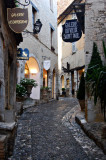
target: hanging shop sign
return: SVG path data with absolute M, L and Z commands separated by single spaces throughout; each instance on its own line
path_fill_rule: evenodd
M 7 8 L 7 18 L 9 26 L 15 33 L 21 33 L 24 29 L 25 31 L 26 26 L 27 28 L 28 22 L 28 9 L 16 8 Z
M 50 69 L 50 63 L 51 65 L 50 60 L 44 60 L 43 65 L 44 69 L 46 70 Z
M 17 60 L 29 60 L 29 51 L 26 47 L 24 50 L 21 48 L 20 47 L 17 51 Z
M 70 43 L 78 41 L 81 37 L 82 35 L 82 31 L 81 30 L 80 23 L 76 20 L 78 19 L 74 19 L 72 20 L 66 20 L 65 24 L 63 25 L 62 26 L 63 31 L 62 32 L 62 37 L 63 41 L 68 42 L 72 42 Z

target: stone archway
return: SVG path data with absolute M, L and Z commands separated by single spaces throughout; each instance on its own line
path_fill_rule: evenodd
M 26 61 L 25 66 L 24 73 L 24 77 L 36 80 L 36 81 L 38 85 L 35 89 L 33 86 L 32 91 L 32 92 L 30 96 L 32 99 L 40 99 L 40 71 L 39 66 L 37 61 L 34 57 L 30 57 L 28 61 Z

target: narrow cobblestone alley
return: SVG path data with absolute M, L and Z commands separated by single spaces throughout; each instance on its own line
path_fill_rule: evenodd
M 97 159 L 96 157 L 97 153 L 99 150 L 98 148 L 97 151 L 95 155 L 88 154 L 86 154 L 90 152 L 86 152 L 80 143 L 76 140 L 75 136 L 73 136 L 73 133 L 72 128 L 66 126 L 62 121 L 63 117 L 74 107 L 78 104 L 77 100 L 73 98 L 65 98 L 67 99 L 62 99 L 58 101 L 53 101 L 46 104 L 42 104 L 38 106 L 32 107 L 26 110 L 20 118 L 18 122 L 17 136 L 15 141 L 15 145 L 13 155 L 10 159 L 13 160 L 88 160 L 103 159 L 100 157 L 104 155 L 103 154 L 101 150 L 99 155 Z M 74 133 L 75 135 L 79 133 L 79 135 L 84 133 L 80 133 L 80 128 L 77 129 L 79 130 L 74 129 L 78 133 Z M 94 151 L 96 145 L 94 144 L 93 143 Z

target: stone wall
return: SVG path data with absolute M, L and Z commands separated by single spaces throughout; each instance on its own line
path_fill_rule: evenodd
M 85 51 L 86 55 L 85 57 L 86 71 L 91 58 L 93 45 L 93 42 L 96 42 L 102 60 L 104 61 L 103 48 L 102 43 L 103 39 L 106 43 L 106 1 L 104 0 L 86 0 L 85 17 Z M 87 111 L 88 117 L 88 121 L 94 121 L 96 118 L 98 114 L 99 116 L 100 110 L 100 105 L 98 102 L 98 107 L 93 104 L 93 100 L 91 101 L 87 99 L 87 107 L 88 113 Z
M 10 122 L 8 121 L 13 121 L 15 120 L 14 111 L 16 99 L 16 61 L 17 49 L 17 45 L 18 43 L 16 39 L 15 34 L 10 28 L 8 25 L 7 18 L 7 12 L 5 12 L 3 11 L 8 9 L 6 7 L 4 1 L 0 0 L 0 67 L 1 71 L 0 76 L 0 113 L 1 121 L 5 121 Z
M 72 50 L 72 43 L 67 42 L 69 43 L 63 41 L 62 38 L 62 25 L 65 24 L 66 20 L 69 20 L 73 18 L 73 14 L 70 13 L 70 14 L 65 17 L 61 22 L 61 23 L 58 24 L 58 60 L 59 76 L 59 84 L 60 94 L 61 92 L 61 87 L 62 89 L 61 81 L 61 77 L 63 74 L 64 78 L 64 85 L 66 89 L 66 79 L 69 79 L 69 95 L 71 95 L 72 89 L 72 75 L 71 73 L 67 74 L 69 73 L 64 73 L 63 69 L 61 68 L 63 67 L 67 68 L 67 61 L 70 65 L 70 69 L 74 69 L 78 67 L 84 66 L 85 64 L 85 54 L 84 50 L 85 40 L 85 34 L 82 33 L 82 36 L 80 40 L 76 42 L 75 41 L 76 50 L 74 53 Z M 74 72 L 74 83 L 75 95 L 78 89 L 78 88 L 77 84 L 80 82 L 78 82 L 79 78 L 79 76 L 76 70 Z

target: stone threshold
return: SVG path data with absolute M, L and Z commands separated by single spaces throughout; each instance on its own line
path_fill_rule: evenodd
M 102 149 L 105 155 L 106 153 L 106 141 L 105 137 L 103 140 L 102 135 L 102 131 L 103 127 L 106 127 L 106 123 L 104 122 L 92 122 L 88 123 L 85 119 L 85 114 L 82 112 L 78 113 L 77 113 L 75 117 L 75 120 L 80 126 L 89 138 L 93 140 L 96 144 L 96 145 Z
M 4 122 L 0 122 L 0 130 L 7 130 L 12 131 L 14 128 L 16 124 L 16 122 L 9 122 L 11 123 Z

